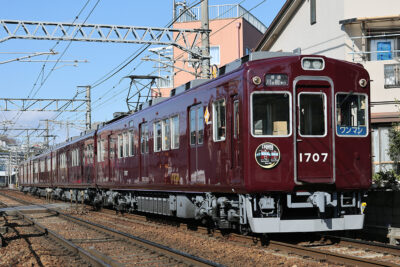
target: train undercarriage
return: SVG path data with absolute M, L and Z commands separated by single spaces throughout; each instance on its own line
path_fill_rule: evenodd
M 325 192 L 319 191 L 311 192 L 257 194 L 229 194 L 207 193 L 181 193 L 142 191 L 116 191 L 104 189 L 78 189 L 56 188 L 22 187 L 20 191 L 43 197 L 47 196 L 55 199 L 90 204 L 96 209 L 104 207 L 114 209 L 122 213 L 127 212 L 140 212 L 196 220 L 206 225 L 221 229 L 229 229 L 245 234 L 250 232 L 255 233 L 276 233 L 354 230 L 363 228 L 365 203 L 363 192 L 358 191 L 346 192 Z

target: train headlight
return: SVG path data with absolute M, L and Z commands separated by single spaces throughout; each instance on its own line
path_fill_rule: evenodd
M 321 58 L 308 58 L 304 57 L 306 58 L 302 58 L 301 65 L 302 63 L 302 68 L 305 70 L 323 70 L 324 68 L 324 60 Z
M 285 74 L 267 74 L 265 77 L 265 82 L 266 86 L 283 86 L 288 85 L 288 76 Z

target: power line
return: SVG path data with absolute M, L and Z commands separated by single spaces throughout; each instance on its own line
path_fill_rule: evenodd
M 36 86 L 38 81 L 39 81 L 41 75 L 44 75 L 44 70 L 46 65 L 46 61 L 42 66 L 42 68 L 37 77 L 36 80 L 28 94 L 27 98 L 30 98 L 32 93 Z M 75 17 L 73 21 L 73 23 L 77 20 L 84 10 L 91 0 L 87 0 L 87 1 L 84 5 L 80 10 L 79 12 Z M 22 115 L 22 111 L 19 111 L 11 120 L 13 121 L 12 125 L 15 125 L 21 116 Z M 60 42 L 61 41 L 57 41 L 56 44 L 49 50 L 51 51 L 55 50 L 55 49 Z M 31 97 L 34 97 L 43 85 L 43 78 L 42 81 L 41 85 L 34 95 Z M 48 56 L 47 55 L 46 60 L 48 60 L 50 56 Z M 61 58 L 62 57 L 58 58 L 61 59 Z

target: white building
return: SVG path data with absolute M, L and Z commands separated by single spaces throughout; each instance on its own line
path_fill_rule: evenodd
M 375 171 L 384 170 L 391 168 L 391 161 L 387 154 L 388 142 L 388 130 L 394 122 L 400 122 L 399 109 L 396 104 L 400 97 L 400 0 L 287 0 L 283 7 L 273 21 L 255 50 L 272 51 L 292 51 L 303 54 L 321 55 L 361 63 L 369 72 L 371 79 L 371 113 L 373 145 L 373 162 Z

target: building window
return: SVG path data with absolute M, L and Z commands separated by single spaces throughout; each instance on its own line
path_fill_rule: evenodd
M 395 39 L 372 39 L 370 42 L 371 59 L 372 61 L 379 60 L 392 60 L 394 55 L 393 52 L 395 49 Z
M 391 88 L 400 87 L 400 64 L 385 64 L 384 67 L 384 87 L 387 88 Z
M 310 24 L 312 25 L 316 23 L 316 0 L 310 0 Z
M 177 116 L 175 116 L 171 118 L 171 134 L 172 138 L 171 143 L 171 148 L 174 149 L 178 149 L 179 147 L 179 117 Z
M 224 141 L 225 139 L 226 131 L 226 127 L 225 106 L 225 99 L 223 99 L 213 103 L 213 137 L 214 141 Z
M 211 46 L 210 49 L 210 64 L 213 65 L 219 65 L 220 63 L 220 47 L 218 46 Z

